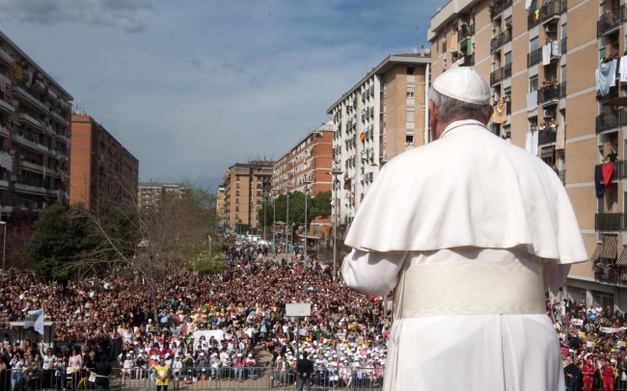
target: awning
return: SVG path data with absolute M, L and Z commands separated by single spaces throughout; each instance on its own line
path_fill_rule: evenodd
M 554 153 L 555 147 L 553 146 L 549 146 L 547 147 L 542 147 L 541 150 L 541 158 L 543 159 L 548 158 L 552 158 L 554 157 Z
M 623 248 L 619 257 L 616 263 L 616 265 L 618 265 L 627 266 L 627 246 L 623 246 Z
M 591 261 L 596 263 L 597 262 L 599 261 L 599 257 L 603 245 L 601 244 L 597 244 L 597 246 L 594 251 L 591 257 L 590 258 Z
M 616 259 L 617 255 L 617 235 L 604 235 L 603 238 L 601 253 L 599 254 L 599 258 Z

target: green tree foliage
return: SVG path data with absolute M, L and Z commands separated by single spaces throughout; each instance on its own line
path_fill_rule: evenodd
M 29 252 L 34 262 L 34 269 L 38 278 L 44 281 L 66 281 L 72 277 L 68 268 L 74 258 L 85 252 L 89 252 L 98 245 L 89 231 L 89 222 L 82 208 L 53 205 L 45 210 L 42 216 L 34 225 L 35 230 L 29 245 Z

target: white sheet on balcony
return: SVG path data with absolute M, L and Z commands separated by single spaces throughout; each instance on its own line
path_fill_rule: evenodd
M 619 62 L 619 81 L 622 83 L 627 83 L 627 56 L 622 56 Z
M 616 78 L 615 80 L 617 61 L 618 60 L 614 59 L 607 62 L 601 62 L 599 68 L 595 71 L 595 75 L 596 89 L 602 97 L 608 94 L 611 87 L 615 86 Z

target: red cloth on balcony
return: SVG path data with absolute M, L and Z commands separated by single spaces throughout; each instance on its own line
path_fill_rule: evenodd
M 612 185 L 611 180 L 614 168 L 614 164 L 612 163 L 603 163 L 602 166 L 603 180 L 606 188 L 611 188 Z

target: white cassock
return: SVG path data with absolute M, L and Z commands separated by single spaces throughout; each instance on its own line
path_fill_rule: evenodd
M 450 124 L 437 141 L 397 156 L 384 166 L 360 206 L 344 242 L 354 250 L 344 259 L 342 274 L 348 286 L 368 294 L 383 295 L 395 289 L 394 320 L 388 343 L 388 356 L 384 379 L 384 390 L 424 391 L 455 389 L 499 391 L 564 391 L 564 379 L 557 335 L 545 311 L 544 290 L 558 288 L 565 280 L 571 263 L 586 261 L 588 257 L 573 210 L 563 185 L 553 170 L 536 156 L 495 136 L 477 121 L 459 121 Z

